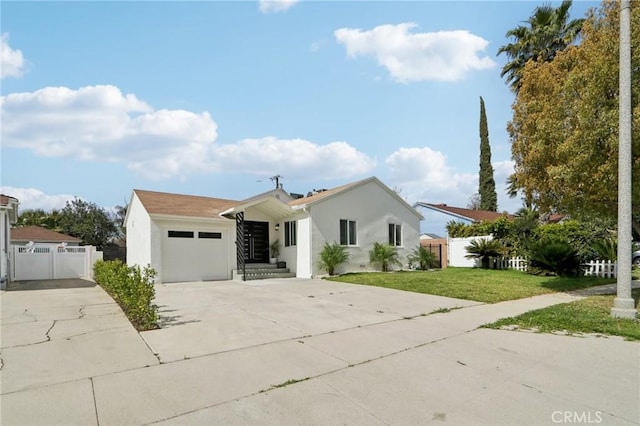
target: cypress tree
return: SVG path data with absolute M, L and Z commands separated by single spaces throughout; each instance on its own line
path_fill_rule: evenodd
M 488 134 L 488 129 L 484 101 L 480 96 L 480 155 L 479 188 L 478 192 L 480 196 L 480 210 L 497 211 L 497 195 L 495 187 L 494 172 L 491 162 L 491 152 Z

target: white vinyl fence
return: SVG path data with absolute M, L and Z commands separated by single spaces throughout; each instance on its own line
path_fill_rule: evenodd
M 454 267 L 480 267 L 480 260 L 476 259 L 469 259 L 465 257 L 468 254 L 465 247 L 469 245 L 473 239 L 492 239 L 492 236 L 475 236 L 466 238 L 448 238 L 448 265 Z M 613 261 L 601 261 L 593 260 L 582 265 L 585 276 L 591 276 L 607 278 L 617 278 L 617 263 Z M 490 267 L 496 269 L 513 269 L 521 271 L 527 271 L 528 267 L 528 259 L 524 257 L 512 257 L 504 258 L 494 259 Z
M 605 278 L 617 278 L 617 262 L 613 261 L 603 261 L 593 260 L 586 263 L 582 264 L 584 276 L 591 276 Z M 510 258 L 501 258 L 496 261 L 496 269 L 513 269 L 521 271 L 527 271 L 528 267 L 528 259 L 521 257 L 514 257 Z
M 14 281 L 80 278 L 93 279 L 93 264 L 102 257 L 102 252 L 97 252 L 95 247 L 91 246 L 68 247 L 60 246 L 13 246 L 12 273 Z

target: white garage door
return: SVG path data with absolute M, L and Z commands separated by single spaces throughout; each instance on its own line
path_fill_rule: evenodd
M 171 229 L 163 230 L 162 251 L 162 282 L 174 282 L 220 280 L 228 279 L 229 264 L 227 244 L 228 233 L 223 230 L 209 230 L 205 231 L 177 229 Z

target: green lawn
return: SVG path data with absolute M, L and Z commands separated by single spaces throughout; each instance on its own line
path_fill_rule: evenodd
M 640 321 L 635 321 L 612 318 L 610 314 L 615 296 L 593 296 L 575 302 L 553 306 L 538 310 L 528 312 L 516 317 L 502 319 L 494 323 L 483 326 L 489 328 L 500 328 L 504 326 L 516 325 L 521 328 L 528 329 L 535 329 L 540 332 L 565 331 L 569 333 L 594 333 L 624 337 L 628 340 L 640 340 Z M 640 305 L 640 289 L 634 289 L 632 293 L 637 306 Z
M 574 290 L 614 282 L 616 280 L 589 277 L 571 278 L 536 276 L 513 270 L 488 270 L 469 268 L 447 268 L 442 270 L 428 271 L 409 271 L 386 273 L 356 273 L 327 278 L 334 281 L 376 286 L 483 302 L 492 303 L 529 297 L 553 292 Z

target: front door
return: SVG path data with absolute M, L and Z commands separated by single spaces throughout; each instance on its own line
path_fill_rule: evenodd
M 269 222 L 244 221 L 244 237 L 245 255 L 246 263 L 269 263 Z

